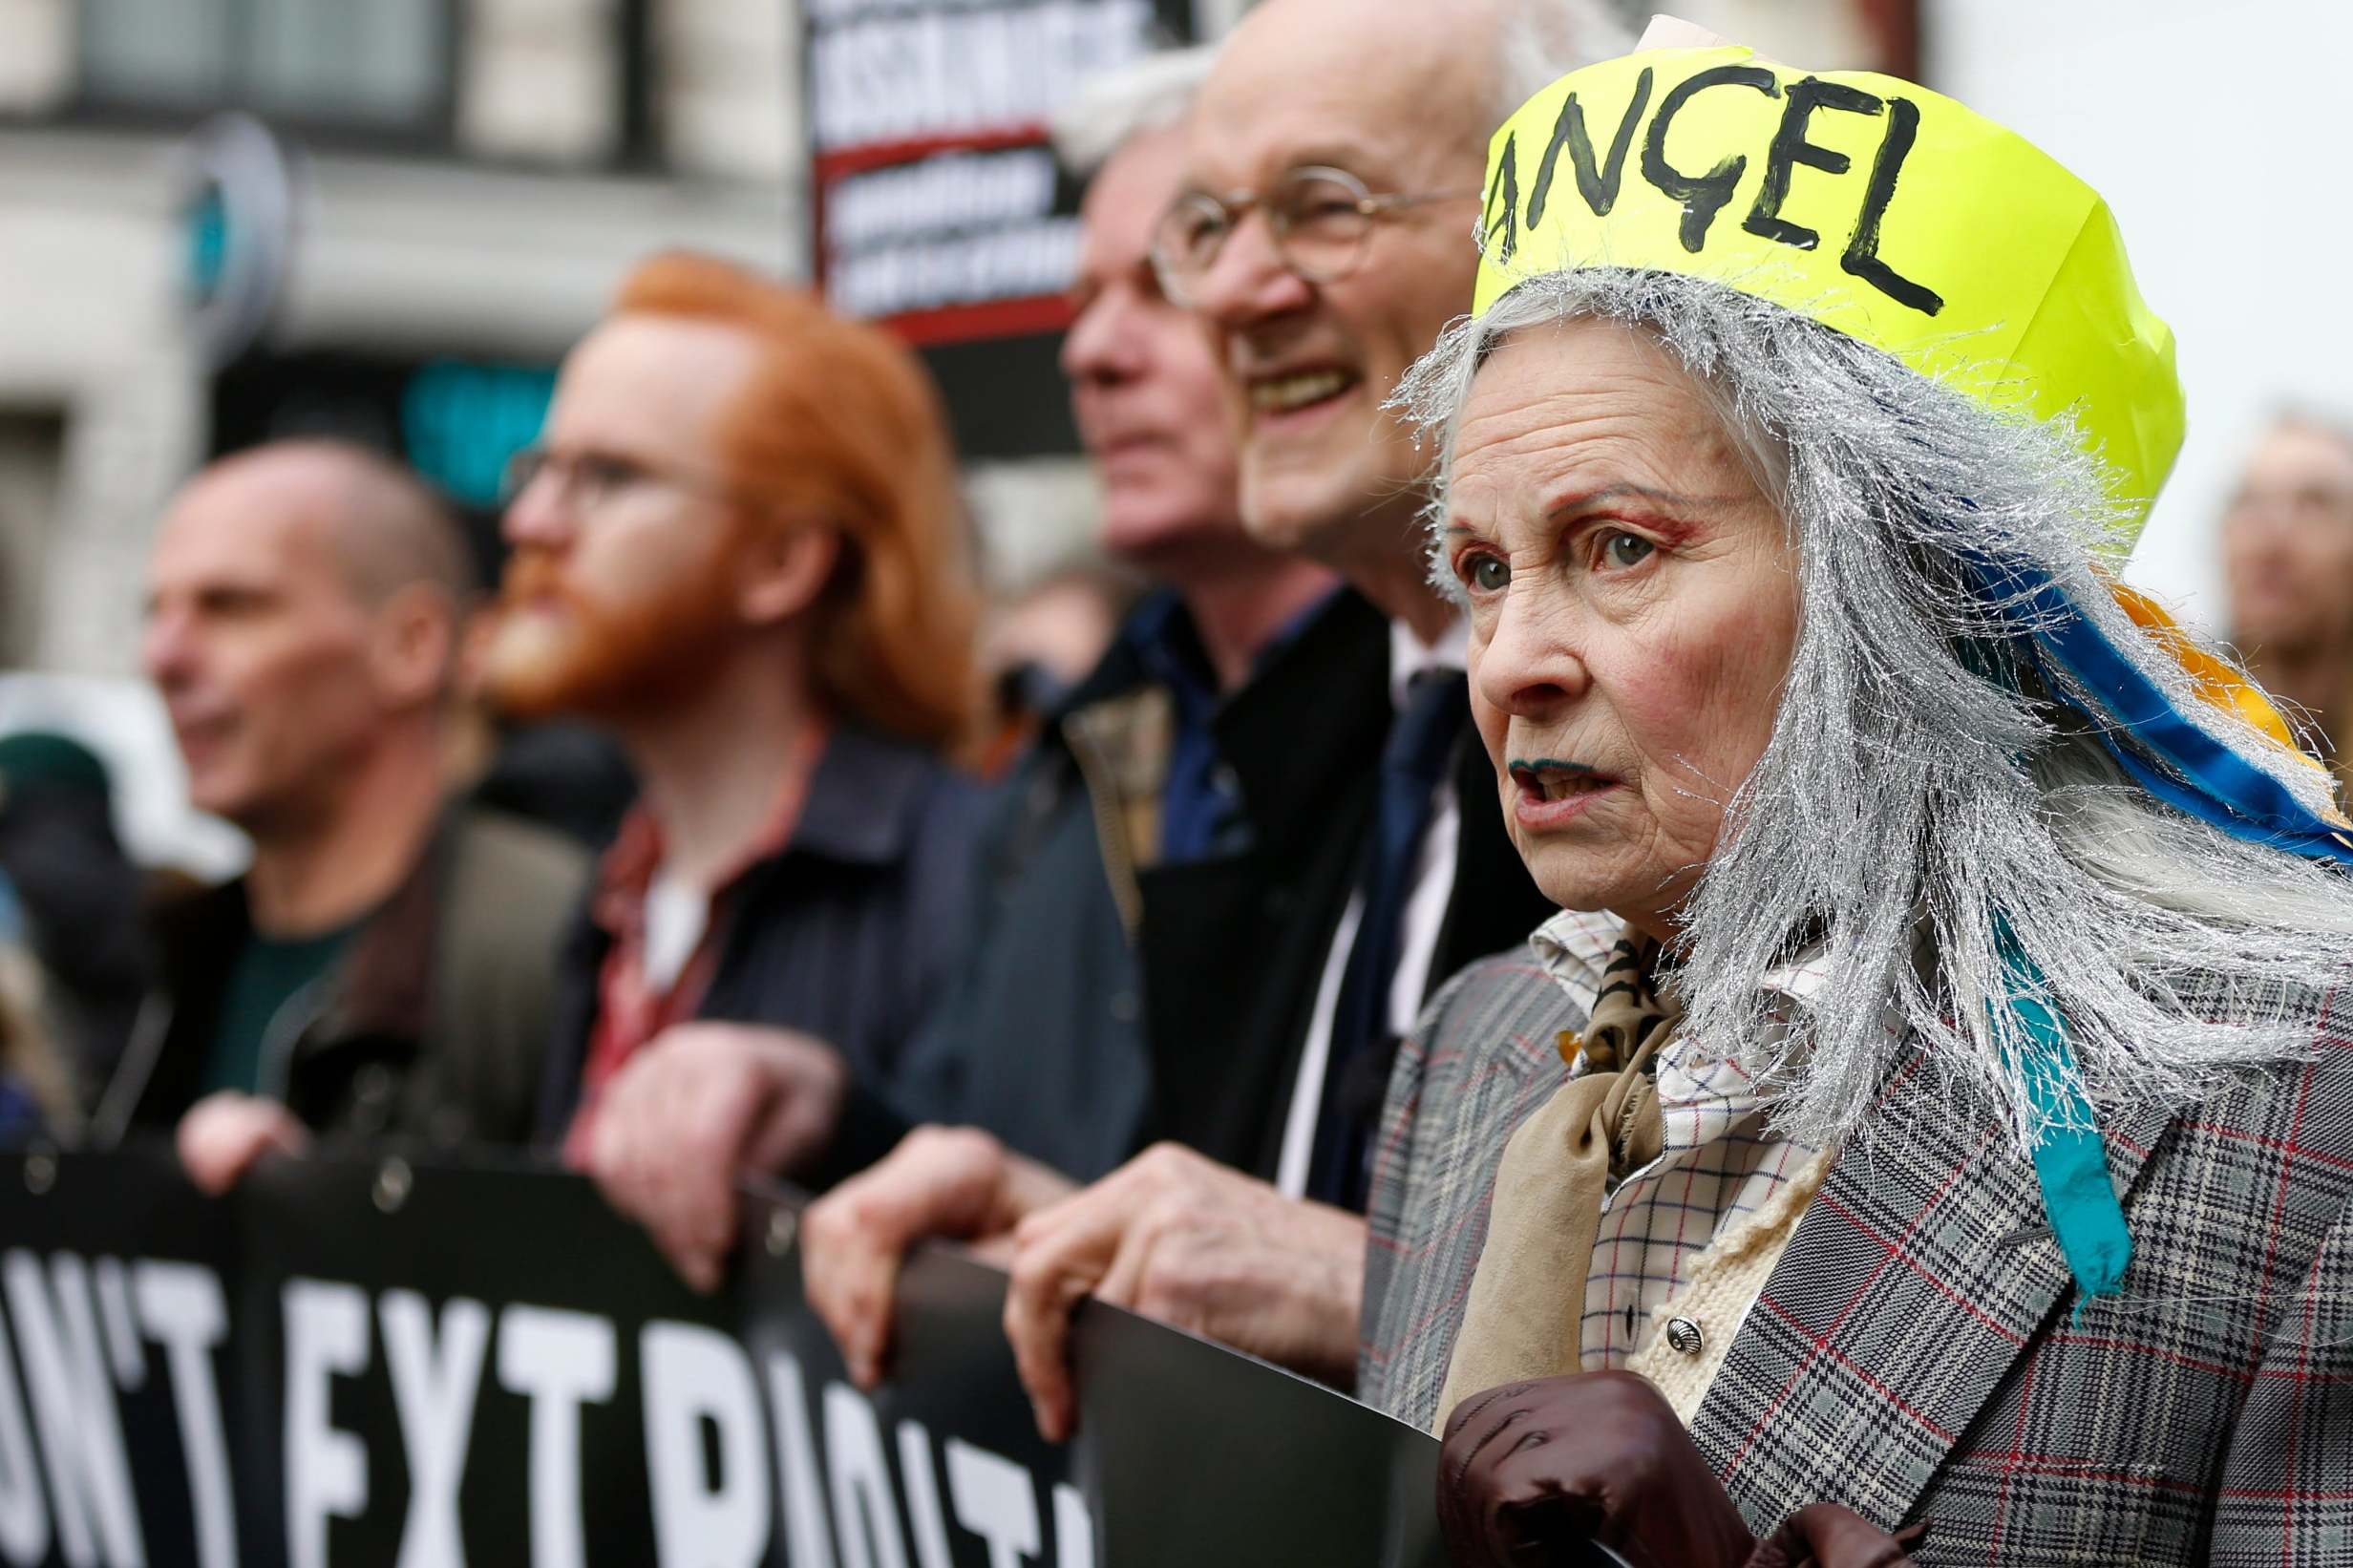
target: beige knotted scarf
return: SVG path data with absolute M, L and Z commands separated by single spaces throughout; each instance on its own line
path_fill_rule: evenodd
M 1664 1133 L 1651 1064 L 1680 1017 L 1680 1006 L 1656 995 L 1650 976 L 1660 944 L 1629 929 L 1613 951 L 1581 1044 L 1587 1070 L 1561 1087 L 1508 1141 L 1493 1190 L 1488 1229 L 1436 1410 L 1438 1432 L 1461 1398 L 1506 1382 L 1581 1370 L 1581 1321 L 1604 1197 L 1616 1182 L 1661 1156 Z M 1563 1032 L 1558 1047 L 1572 1063 L 1580 1045 L 1576 1034 Z

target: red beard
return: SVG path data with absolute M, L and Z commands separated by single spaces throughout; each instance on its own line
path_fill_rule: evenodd
M 485 671 L 488 693 L 501 712 L 530 720 L 563 715 L 594 721 L 619 718 L 690 701 L 718 659 L 738 637 L 727 568 L 732 550 L 715 549 L 702 570 L 619 603 L 594 601 L 566 581 L 556 560 L 528 545 L 515 553 L 503 578 L 498 625 L 489 641 Z

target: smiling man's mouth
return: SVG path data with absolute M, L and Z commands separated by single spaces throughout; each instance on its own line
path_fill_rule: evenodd
M 1353 387 L 1360 378 L 1348 371 L 1332 368 L 1296 371 L 1254 381 L 1248 392 L 1253 410 L 1265 413 L 1288 413 L 1337 397 Z

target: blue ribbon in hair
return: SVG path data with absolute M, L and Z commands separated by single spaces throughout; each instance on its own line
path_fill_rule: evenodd
M 2154 680 L 2106 635 L 2043 569 L 2025 562 L 1974 559 L 1987 602 L 2023 624 L 2021 645 L 2053 697 L 2089 717 L 2104 745 L 2135 782 L 2159 800 L 2235 837 L 2341 865 L 2353 865 L 2353 839 L 2299 800 L 2285 784 L 2251 762 L 2207 726 L 2224 715 L 2184 711 Z M 2031 1104 L 2044 1125 L 2033 1157 L 2045 1213 L 2083 1300 L 2120 1293 L 2132 1246 L 2093 1112 L 2077 1073 L 2064 1025 L 2049 1005 L 2047 980 L 2025 953 L 2006 920 L 1997 917 L 1995 937 L 2009 989 L 2008 1006 L 2026 1039 L 2020 1064 Z M 2073 686 L 2050 678 L 2053 666 L 2073 678 Z
M 2050 695 L 2090 717 L 2102 742 L 2136 783 L 2169 805 L 2240 839 L 2343 865 L 2353 865 L 2353 845 L 2342 832 L 2303 805 L 2282 782 L 2247 760 L 2191 714 L 2185 712 L 2078 607 L 2042 569 L 2026 562 L 1976 562 L 1989 600 L 2035 622 L 2026 646 L 2037 666 L 2055 665 L 2071 675 L 2082 692 L 2046 678 Z

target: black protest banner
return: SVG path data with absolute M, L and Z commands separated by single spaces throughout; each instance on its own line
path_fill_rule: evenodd
M 0 1158 L 0 1561 L 12 1565 L 279 1564 L 774 1565 L 777 1568 L 1077 1568 L 1170 1560 L 1421 1564 L 1438 1561 L 1430 1512 L 1435 1446 L 1427 1436 L 1261 1364 L 1092 1303 L 1076 1326 L 1082 1429 L 1068 1450 L 1038 1439 L 999 1329 L 1004 1276 L 944 1249 L 922 1252 L 905 1273 L 894 1377 L 871 1395 L 853 1388 L 799 1290 L 795 1207 L 778 1196 L 749 1204 L 743 1264 L 722 1294 L 695 1295 L 577 1177 L 517 1167 L 269 1161 L 224 1202 L 199 1197 L 157 1153 Z
M 1089 1303 L 1080 1313 L 1072 1334 L 1081 1422 L 1069 1456 L 1089 1506 L 1111 1527 L 1107 1563 L 1345 1564 L 1372 1568 L 1424 1568 L 1444 1562 L 1434 1511 L 1438 1451 L 1436 1440 L 1297 1376 L 1126 1312 Z
M 1012 457 L 1076 451 L 1065 385 L 1054 364 L 1078 249 L 1077 183 L 1060 167 L 1045 135 L 1048 122 L 1086 78 L 1193 35 L 1191 0 L 803 0 L 804 104 L 810 151 L 814 268 L 831 306 L 846 314 L 885 322 L 922 351 L 945 392 L 960 452 L 968 457 Z

